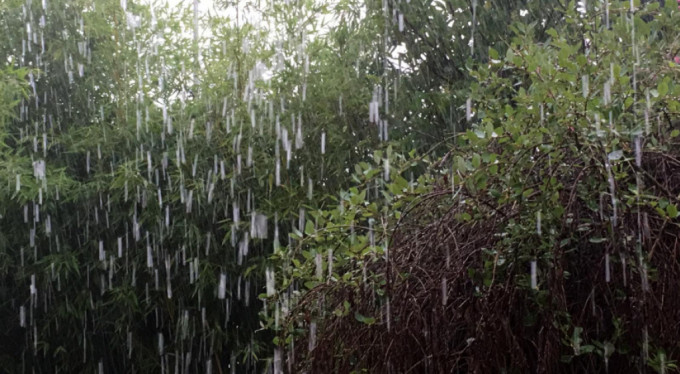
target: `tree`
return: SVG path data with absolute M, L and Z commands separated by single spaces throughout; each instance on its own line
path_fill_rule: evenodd
M 325 3 L 301 2 L 271 6 L 247 1 L 229 4 L 223 15 L 197 13 L 197 8 L 173 8 L 122 1 L 54 1 L 42 3 L 12 1 L 2 8 L 3 41 L 0 45 L 0 60 L 27 74 L 28 94 L 14 112 L 3 110 L 2 178 L 9 182 L 0 187 L 0 212 L 3 218 L 3 302 L 0 307 L 8 318 L 3 340 L 18 343 L 1 351 L 7 372 L 60 370 L 72 372 L 103 370 L 111 372 L 156 371 L 182 366 L 185 371 L 259 371 L 271 347 L 271 332 L 261 330 L 258 313 L 264 306 L 257 296 L 264 288 L 269 256 L 275 246 L 288 244 L 288 232 L 305 227 L 306 210 L 328 204 L 324 190 L 332 191 L 347 183 L 346 171 L 379 142 L 365 126 L 371 91 L 362 85 L 372 77 L 351 63 L 364 53 L 353 43 L 349 48 L 324 35 L 315 18 L 327 12 Z M 267 29 L 269 23 L 246 21 L 253 14 L 282 24 L 280 29 Z M 337 11 L 351 18 L 350 3 L 340 3 Z M 336 66 L 344 66 L 342 77 L 334 74 Z
M 677 266 L 667 260 L 677 248 L 676 237 L 675 139 L 679 133 L 672 121 L 678 109 L 677 66 L 670 61 L 677 42 L 671 31 L 678 14 L 674 3 L 661 10 L 656 2 L 630 11 L 627 4 L 610 4 L 604 13 L 568 6 L 561 26 L 541 32 L 536 24 L 512 24 L 513 36 L 504 55 L 489 47 L 490 62 L 476 65 L 469 73 L 475 80 L 469 95 L 474 125 L 457 138 L 457 146 L 428 166 L 429 170 L 409 185 L 407 173 L 418 161 L 376 152 L 373 163 L 360 165 L 356 171 L 357 186 L 339 194 L 340 207 L 318 212 L 319 225 L 295 248 L 308 259 L 294 264 L 284 276 L 284 283 L 299 283 L 307 289 L 289 299 L 278 340 L 295 343 L 295 360 L 287 360 L 299 370 L 353 372 L 370 371 L 492 371 L 588 372 L 629 369 L 665 371 L 676 366 L 675 310 Z M 332 272 L 327 276 L 324 250 L 333 252 Z M 375 180 L 385 187 L 376 198 L 368 198 Z

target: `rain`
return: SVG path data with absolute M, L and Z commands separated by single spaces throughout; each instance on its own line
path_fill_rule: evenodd
M 677 23 L 677 6 L 663 2 L 581 1 L 565 5 L 548 2 L 361 0 L 266 1 L 176 0 L 10 0 L 0 5 L 0 160 L 4 181 L 0 193 L 0 266 L 4 334 L 0 357 L 7 372 L 218 373 L 517 371 L 620 371 L 635 366 L 637 371 L 672 372 L 680 356 L 673 350 L 677 285 L 678 183 L 678 51 L 667 30 Z

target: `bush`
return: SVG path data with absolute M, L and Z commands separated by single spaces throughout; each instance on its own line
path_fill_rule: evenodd
M 386 169 L 382 154 L 375 155 L 373 164 L 356 169 L 357 187 L 339 195 L 339 207 L 318 212 L 316 224 L 291 250 L 292 256 L 278 255 L 290 264 L 279 279 L 281 291 L 272 296 L 279 335 L 276 342 L 289 351 L 288 366 L 315 372 L 590 372 L 673 369 L 678 358 L 678 273 L 678 167 L 676 118 L 680 103 L 679 68 L 671 59 L 678 47 L 673 31 L 678 9 L 673 3 L 662 9 L 655 2 L 629 12 L 628 3 L 609 4 L 607 17 L 598 6 L 580 14 L 572 2 L 564 16 L 564 25 L 547 31 L 547 39 L 536 38 L 533 24 L 516 24 L 505 56 L 489 48 L 490 61 L 470 69 L 475 81 L 470 98 L 471 129 L 457 137 L 448 155 L 427 165 L 428 171 L 409 187 L 405 177 L 416 163 L 392 161 L 389 174 L 372 173 L 379 164 Z M 369 197 L 375 184 L 386 187 L 383 193 Z M 332 259 L 332 274 L 325 275 L 326 259 Z

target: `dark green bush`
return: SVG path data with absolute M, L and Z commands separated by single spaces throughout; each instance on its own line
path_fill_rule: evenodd
M 678 163 L 676 119 L 679 107 L 680 87 L 676 83 L 680 69 L 671 59 L 679 45 L 673 29 L 678 16 L 676 3 L 660 10 L 658 2 L 631 10 L 628 3 L 588 4 L 586 13 L 579 13 L 573 3 L 566 8 L 563 25 L 537 33 L 537 24 L 515 24 L 504 55 L 489 47 L 489 61 L 476 64 L 469 73 L 475 80 L 468 100 L 472 128 L 457 137 L 448 154 L 431 164 L 412 189 L 406 181 L 411 162 L 392 162 L 390 179 L 372 172 L 394 156 L 375 155 L 373 164 L 356 169 L 357 187 L 339 195 L 339 207 L 317 213 L 317 225 L 296 246 L 289 270 L 283 274 L 283 287 L 299 285 L 302 293 L 283 292 L 274 296 L 285 306 L 277 342 L 286 347 L 296 346 L 294 367 L 314 372 L 614 372 L 675 370 L 679 353 L 678 276 Z M 333 274 L 320 271 L 317 256 L 333 251 Z M 375 183 L 385 187 L 380 195 L 371 195 Z

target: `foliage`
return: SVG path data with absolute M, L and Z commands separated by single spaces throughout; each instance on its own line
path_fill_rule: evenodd
M 599 3 L 579 13 L 573 3 L 566 7 L 561 25 L 543 30 L 535 24 L 516 23 L 504 53 L 489 47 L 489 61 L 477 64 L 469 73 L 476 81 L 470 89 L 472 128 L 455 138 L 455 146 L 442 158 L 430 164 L 411 194 L 402 172 L 419 165 L 395 161 L 389 178 L 375 171 L 384 155 L 376 155 L 372 165 L 359 166 L 354 175 L 358 186 L 340 194 L 339 207 L 317 212 L 316 222 L 291 249 L 292 258 L 282 266 L 279 291 L 268 295 L 276 303 L 270 321 L 279 332 L 276 342 L 296 353 L 287 360 L 297 369 L 318 372 L 497 371 L 594 372 L 654 369 L 662 373 L 674 368 L 677 357 L 677 264 L 672 260 L 677 250 L 677 154 L 678 68 L 671 60 L 679 43 L 672 31 L 678 15 L 675 4 L 649 3 L 630 12 L 627 3 L 609 4 L 604 15 Z M 373 184 L 384 185 L 382 193 L 368 199 Z M 323 270 L 332 263 L 332 273 Z
M 372 72 L 355 69 L 355 62 L 364 52 L 354 43 L 340 42 L 336 35 L 324 36 L 318 20 L 332 11 L 326 3 L 313 1 L 264 4 L 252 1 L 229 2 L 217 13 L 129 1 L 8 1 L 0 6 L 0 60 L 9 65 L 0 80 L 0 136 L 5 140 L 0 155 L 0 210 L 3 229 L 0 233 L 0 313 L 4 314 L 0 358 L 4 372 L 92 371 L 121 372 L 159 372 L 182 366 L 185 371 L 260 372 L 271 352 L 271 332 L 262 329 L 258 315 L 264 304 L 255 296 L 264 288 L 267 259 L 275 245 L 288 245 L 287 235 L 310 210 L 326 205 L 325 194 L 347 184 L 347 170 L 379 142 L 365 124 Z M 352 2 L 343 0 L 333 12 L 348 19 L 356 18 Z M 325 152 L 320 152 L 321 137 L 326 136 Z M 358 33 L 349 22 L 347 32 Z
M 284 360 L 289 372 L 412 371 L 598 371 L 636 366 L 665 372 L 677 362 L 677 266 L 673 261 L 678 212 L 677 161 L 678 66 L 671 62 L 680 45 L 672 30 L 678 18 L 674 4 L 592 4 L 530 2 L 478 1 L 219 1 L 216 9 L 125 1 L 7 1 L 0 3 L 0 138 L 0 222 L 0 308 L 3 318 L 0 358 L 4 372 L 163 372 L 167 370 L 233 372 L 283 371 Z
M 509 44 L 509 37 L 512 33 L 511 26 L 516 23 L 527 24 L 534 23 L 534 30 L 539 39 L 544 39 L 546 30 L 559 25 L 563 22 L 563 13 L 568 5 L 558 1 L 502 1 L 490 0 L 480 1 L 443 0 L 424 3 L 419 1 L 387 2 L 385 21 L 392 58 L 386 60 L 399 77 L 400 102 L 393 117 L 396 125 L 409 124 L 404 133 L 422 153 L 444 138 L 469 129 L 465 107 L 470 94 L 469 89 L 471 78 L 469 71 L 473 64 L 489 62 L 492 58 L 488 52 L 491 47 L 503 55 Z M 443 146 L 436 149 L 439 156 L 447 152 L 447 147 Z

